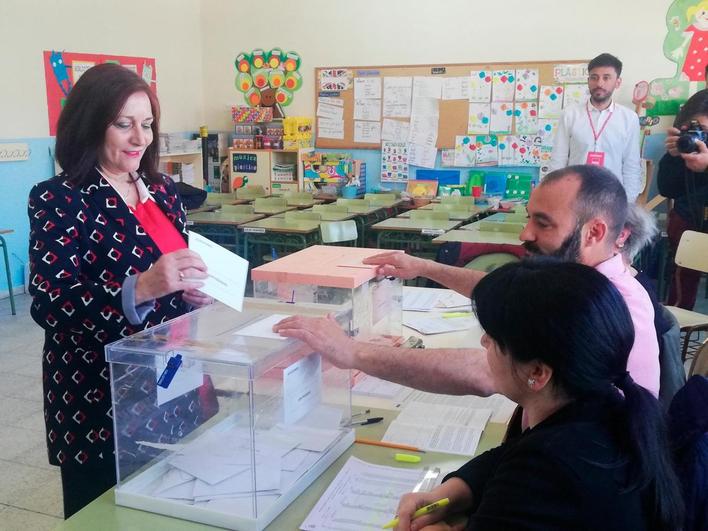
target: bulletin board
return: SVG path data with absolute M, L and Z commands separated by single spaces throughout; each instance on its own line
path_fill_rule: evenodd
M 88 69 L 98 64 L 110 62 L 120 64 L 141 76 L 154 92 L 157 93 L 155 58 L 125 56 L 93 53 L 61 52 L 45 50 L 43 55 L 50 136 L 56 136 L 56 126 L 59 115 L 69 93 L 82 74 Z
M 371 130 L 376 125 L 355 123 L 374 120 L 355 120 L 355 87 L 373 83 L 365 80 L 379 79 L 381 87 L 378 120 L 383 127 L 385 119 L 410 123 L 410 117 L 385 116 L 386 103 L 385 78 L 412 78 L 414 85 L 416 78 L 442 78 L 441 83 L 446 84 L 445 78 L 469 78 L 482 72 L 492 77 L 492 87 L 496 87 L 494 73 L 514 72 L 511 82 L 506 75 L 506 82 L 515 86 L 519 80 L 515 74 L 527 71 L 537 71 L 537 78 L 529 80 L 536 84 L 536 90 L 539 95 L 542 87 L 573 85 L 579 87 L 587 83 L 587 60 L 572 60 L 420 65 L 336 67 L 320 67 L 315 69 L 315 106 L 317 115 L 316 146 L 321 148 L 366 149 L 381 149 L 381 141 L 361 141 L 362 137 L 371 139 Z M 443 92 L 439 98 L 436 149 L 450 149 L 455 147 L 457 136 L 467 135 L 471 110 L 469 98 L 445 99 Z M 518 134 L 517 119 L 515 114 L 512 128 L 504 134 Z M 512 106 L 511 112 L 518 112 L 514 105 L 522 102 L 512 98 L 503 101 Z M 373 110 L 371 104 L 365 110 L 357 104 L 357 112 Z M 536 105 L 540 105 L 538 94 L 535 99 Z M 449 91 L 447 96 L 460 96 Z M 411 93 L 415 94 L 415 87 L 411 87 Z M 527 98 L 525 108 L 532 98 Z M 524 89 L 530 88 L 531 82 Z

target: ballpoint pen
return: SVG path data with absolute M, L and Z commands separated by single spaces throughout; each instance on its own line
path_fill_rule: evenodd
M 384 417 L 373 417 L 360 421 L 352 422 L 345 425 L 345 426 L 350 427 L 350 426 L 365 425 L 374 424 L 382 421 Z
M 355 443 L 362 444 L 378 446 L 390 448 L 399 449 L 423 453 L 426 453 L 425 450 L 409 445 L 390 442 L 356 437 L 355 439 Z
M 435 502 L 420 508 L 413 513 L 413 519 L 428 514 L 446 506 L 449 504 L 449 498 L 444 498 Z M 392 528 L 398 525 L 399 521 L 399 517 L 396 517 L 381 528 L 386 529 Z

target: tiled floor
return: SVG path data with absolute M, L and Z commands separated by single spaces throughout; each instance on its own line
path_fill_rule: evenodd
M 16 296 L 17 316 L 11 316 L 9 301 L 5 299 L 0 300 L 0 523 L 0 529 L 11 531 L 31 531 L 52 530 L 63 518 L 61 484 L 58 468 L 48 465 L 42 414 L 41 353 L 43 338 L 42 330 L 34 323 L 29 315 L 30 297 L 26 295 Z

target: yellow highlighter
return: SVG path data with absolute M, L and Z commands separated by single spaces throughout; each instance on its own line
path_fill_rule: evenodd
M 420 517 L 420 516 L 428 514 L 446 506 L 449 504 L 449 498 L 444 498 L 435 502 L 420 508 L 413 513 L 413 519 Z M 384 529 L 388 529 L 393 528 L 399 524 L 399 518 L 395 518 L 389 522 L 382 527 Z
M 473 313 L 471 312 L 448 312 L 442 314 L 443 319 L 444 318 L 450 318 L 469 317 L 473 315 Z

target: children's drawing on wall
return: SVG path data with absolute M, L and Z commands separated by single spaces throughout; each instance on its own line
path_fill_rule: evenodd
M 650 85 L 646 106 L 650 115 L 671 115 L 676 113 L 680 104 L 684 102 L 690 95 L 705 87 L 706 79 L 706 64 L 708 60 L 708 0 L 676 0 L 671 3 L 666 16 L 667 33 L 663 45 L 664 56 L 676 64 L 676 72 L 673 78 L 662 78 L 653 80 Z
M 56 125 L 59 115 L 72 88 L 86 71 L 97 64 L 112 62 L 125 66 L 143 78 L 156 94 L 155 63 L 155 58 L 134 57 L 61 51 L 50 51 L 44 50 L 43 56 L 50 136 L 56 136 Z
M 267 52 L 261 49 L 255 49 L 250 53 L 242 52 L 238 54 L 235 60 L 235 65 L 237 72 L 235 83 L 236 89 L 243 94 L 247 105 L 251 107 L 271 107 L 275 118 L 285 117 L 282 108 L 292 103 L 294 94 L 302 85 L 302 77 L 299 70 L 301 60 L 299 54 L 293 51 L 285 52 L 279 48 L 274 48 Z

